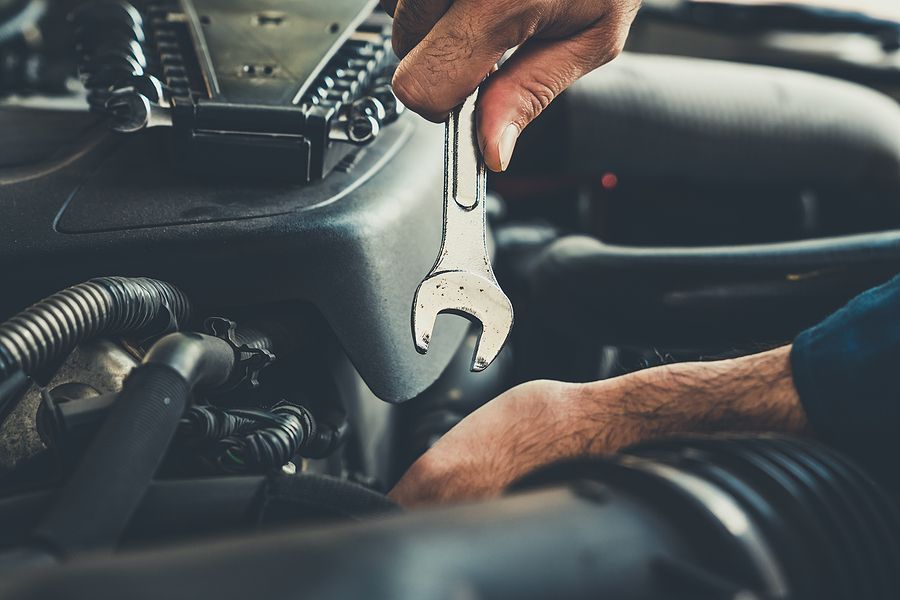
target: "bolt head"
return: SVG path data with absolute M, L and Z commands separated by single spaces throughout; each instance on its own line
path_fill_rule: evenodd
M 359 144 L 367 143 L 371 141 L 377 136 L 380 131 L 380 124 L 378 120 L 370 115 L 356 115 L 348 121 L 347 129 L 348 139 L 353 142 Z

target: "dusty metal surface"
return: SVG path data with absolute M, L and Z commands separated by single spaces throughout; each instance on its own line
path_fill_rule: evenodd
M 99 340 L 82 345 L 75 349 L 58 370 L 46 387 L 50 390 L 64 384 L 77 383 L 91 387 L 99 394 L 114 392 L 120 389 L 126 376 L 137 363 L 136 358 L 114 341 Z M 0 471 L 6 471 L 15 467 L 17 463 L 44 450 L 45 446 L 38 433 L 34 419 L 41 402 L 41 392 L 38 386 L 32 385 L 0 429 Z

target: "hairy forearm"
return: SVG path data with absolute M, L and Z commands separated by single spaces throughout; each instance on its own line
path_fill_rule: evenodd
M 471 414 L 415 463 L 390 494 L 396 500 L 406 506 L 435 502 L 482 498 L 498 494 L 509 483 L 540 466 L 560 460 L 611 453 L 629 445 L 657 437 L 683 433 L 730 431 L 772 431 L 802 433 L 808 427 L 792 380 L 789 346 L 760 354 L 727 361 L 674 364 L 590 384 L 572 384 L 549 381 L 533 381 L 514 388 Z
M 673 364 L 637 372 L 617 379 L 584 385 L 580 392 L 581 402 L 574 415 L 583 446 L 590 454 L 608 452 L 645 439 L 680 433 L 696 433 L 730 431 L 770 431 L 803 433 L 809 428 L 792 379 L 789 345 L 767 352 L 725 361 Z

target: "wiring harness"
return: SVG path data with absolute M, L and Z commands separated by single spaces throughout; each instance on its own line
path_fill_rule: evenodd
M 318 423 L 311 412 L 304 407 L 283 401 L 268 410 L 237 408 L 221 408 L 213 406 L 195 406 L 188 410 L 179 427 L 179 438 L 183 444 L 197 451 L 203 462 L 214 471 L 228 473 L 254 473 L 280 467 L 299 454 L 309 458 L 319 458 L 330 454 L 343 440 L 347 428 L 345 422 L 336 426 L 329 423 Z

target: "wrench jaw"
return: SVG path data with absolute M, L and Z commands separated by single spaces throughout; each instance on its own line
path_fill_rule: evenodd
M 417 351 L 423 355 L 427 352 L 437 315 L 441 313 L 457 314 L 482 325 L 482 330 L 475 350 L 470 368 L 473 372 L 483 371 L 492 363 L 505 344 L 513 325 L 513 309 L 511 303 L 496 282 L 470 272 L 458 271 L 447 271 L 433 274 L 422 282 L 416 292 L 412 314 L 412 328 Z

